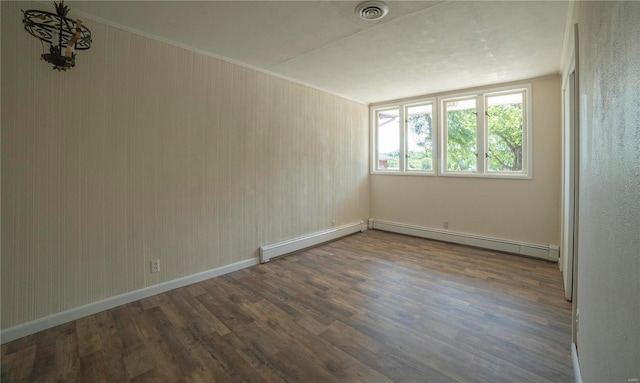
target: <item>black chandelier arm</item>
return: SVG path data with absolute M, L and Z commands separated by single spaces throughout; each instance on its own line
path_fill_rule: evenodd
M 77 50 L 86 50 L 90 48 L 91 42 L 91 31 L 79 22 L 60 15 L 45 11 L 35 10 L 28 10 L 23 12 L 24 16 L 23 21 L 25 30 L 33 36 L 49 44 L 62 46 L 66 46 L 69 42 L 75 40 L 75 44 L 74 48 Z M 58 35 L 58 41 L 52 41 L 54 37 L 54 30 Z M 75 37 L 80 29 L 77 39 Z

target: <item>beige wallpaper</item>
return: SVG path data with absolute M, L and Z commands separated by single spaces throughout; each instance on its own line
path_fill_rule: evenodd
M 7 328 L 51 314 L 169 280 L 255 257 L 259 246 L 328 228 L 334 219 L 337 225 L 368 218 L 369 199 L 367 106 L 359 104 L 271 76 L 97 23 L 85 20 L 95 37 L 91 50 L 78 52 L 77 67 L 61 74 L 39 59 L 41 44 L 22 29 L 20 9 L 30 9 L 30 3 L 2 2 L 2 328 Z M 161 259 L 161 273 L 149 274 L 149 260 Z
M 433 228 L 442 229 L 444 220 L 449 222 L 449 230 L 542 245 L 559 245 L 560 184 L 561 176 L 561 76 L 531 80 L 532 88 L 533 180 L 448 177 L 432 177 L 377 175 L 371 176 L 371 214 L 373 218 Z

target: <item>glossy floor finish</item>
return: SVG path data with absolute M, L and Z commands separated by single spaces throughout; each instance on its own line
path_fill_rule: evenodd
M 2 382 L 396 382 L 573 382 L 570 356 L 571 306 L 563 297 L 561 274 L 553 263 L 377 231 L 367 231 L 325 245 L 89 316 L 9 343 L 2 346 Z

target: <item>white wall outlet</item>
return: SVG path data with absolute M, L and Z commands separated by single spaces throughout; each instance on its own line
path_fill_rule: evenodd
M 449 225 L 449 222 L 448 221 L 444 221 L 443 224 L 443 228 L 448 229 Z
M 331 226 L 332 228 L 335 227 L 335 219 L 331 220 Z
M 151 273 L 155 273 L 160 272 L 160 260 L 158 259 L 154 259 L 156 260 L 151 260 Z

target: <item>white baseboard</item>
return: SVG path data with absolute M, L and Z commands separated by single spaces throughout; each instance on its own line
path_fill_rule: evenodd
M 0 343 L 3 344 L 34 333 L 71 321 L 128 303 L 199 282 L 258 264 L 259 260 L 257 257 L 246 260 L 176 279 L 130 292 L 78 307 L 22 324 L 2 330 L 0 334 Z
M 576 344 L 572 342 L 571 347 L 571 353 L 572 361 L 574 372 L 574 377 L 575 383 L 582 383 L 581 373 L 578 358 Z
M 559 249 L 557 245 L 542 245 L 526 243 L 472 234 L 430 228 L 406 224 L 375 219 L 369 219 L 369 228 L 379 230 L 392 232 L 453 243 L 466 245 L 522 255 L 558 262 Z
M 366 230 L 363 220 L 327 230 L 272 244 L 260 247 L 260 260 L 263 264 L 276 257 L 291 253 L 302 249 L 318 245 L 330 241 L 358 232 Z

